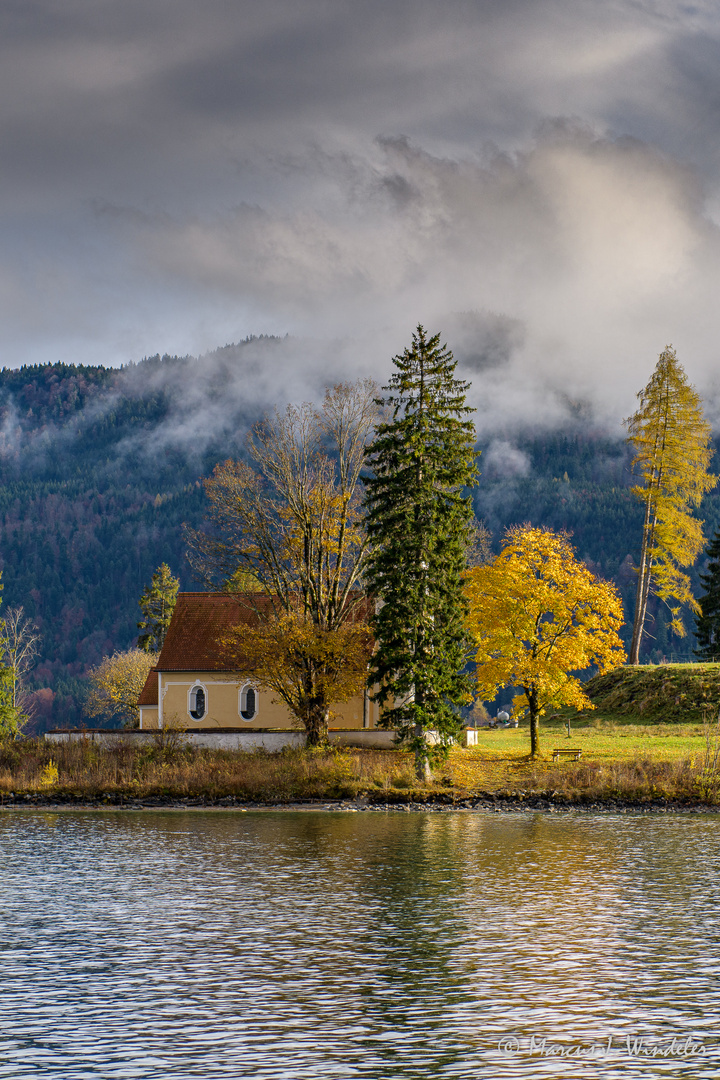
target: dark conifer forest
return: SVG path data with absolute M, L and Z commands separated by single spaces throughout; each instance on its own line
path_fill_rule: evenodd
M 0 551 L 4 605 L 22 605 L 42 631 L 41 657 L 32 675 L 37 713 L 33 730 L 81 725 L 85 673 L 106 655 L 136 642 L 140 594 L 161 562 L 167 562 L 185 590 L 196 587 L 184 557 L 182 523 L 201 524 L 204 514 L 204 495 L 200 480 L 219 461 L 242 454 L 246 431 L 269 407 L 256 386 L 272 384 L 267 375 L 279 339 L 255 338 L 201 358 L 158 356 L 119 369 L 61 364 L 0 371 Z M 634 602 L 634 563 L 639 555 L 642 509 L 630 491 L 629 453 L 623 440 L 576 425 L 565 430 L 508 436 L 509 462 L 494 454 L 480 455 L 480 482 L 474 496 L 475 511 L 491 531 L 496 549 L 506 526 L 527 522 L 568 530 L 578 554 L 593 571 L 618 583 L 629 620 Z M 664 607 L 653 600 L 644 660 L 691 659 L 695 638 L 676 639 L 669 635 Z M 713 491 L 701 508 L 708 539 L 720 523 L 720 495 Z M 706 563 L 702 557 L 693 575 L 697 595 L 701 590 L 696 576 Z

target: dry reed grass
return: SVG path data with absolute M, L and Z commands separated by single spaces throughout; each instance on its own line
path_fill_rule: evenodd
M 668 760 L 646 756 L 555 765 L 519 757 L 502 761 L 457 749 L 428 786 L 419 788 L 414 777 L 412 755 L 404 751 L 337 748 L 310 750 L 288 748 L 279 753 L 191 750 L 170 739 L 139 747 L 120 744 L 114 748 L 99 747 L 90 741 L 48 745 L 42 739 L 0 744 L 0 797 L 36 794 L 92 800 L 105 796 L 133 799 L 225 799 L 272 803 L 322 799 L 351 799 L 365 794 L 374 801 L 426 801 L 436 796 L 454 802 L 489 794 L 520 798 L 542 796 L 582 804 L 618 799 L 630 803 L 662 799 L 720 805 L 720 720 L 706 725 L 705 748 L 693 755 Z
M 48 770 L 51 761 L 58 772 L 50 792 L 91 798 L 103 795 L 122 795 L 132 798 L 155 797 L 203 797 L 214 799 L 230 796 L 255 801 L 281 801 L 299 799 L 352 798 L 365 791 L 405 792 L 413 785 L 412 756 L 402 751 L 332 749 L 311 751 L 288 748 L 279 753 L 258 752 L 199 751 L 181 747 L 171 740 L 138 747 L 121 745 L 111 748 L 98 747 L 88 739 L 64 744 L 48 745 L 38 739 L 0 745 L 0 794 L 49 793 Z
M 521 786 L 524 794 L 552 792 L 554 797 L 560 796 L 572 802 L 586 803 L 617 799 L 628 802 L 639 802 L 658 799 L 667 799 L 683 802 L 708 801 L 709 793 L 703 785 L 703 771 L 697 767 L 692 759 L 676 760 L 656 760 L 641 758 L 627 761 L 570 763 L 553 768 L 536 767 L 529 770 Z

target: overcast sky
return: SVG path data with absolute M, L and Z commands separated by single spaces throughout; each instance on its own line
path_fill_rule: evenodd
M 720 371 L 720 6 L 707 0 L 362 0 L 0 0 L 0 266 L 1 364 L 55 361 L 116 364 L 158 352 L 197 354 L 250 334 L 289 334 L 305 343 L 293 363 L 302 368 L 311 341 L 326 360 L 329 378 L 372 372 L 382 377 L 418 322 L 444 334 L 475 375 L 474 397 L 498 424 L 561 413 L 567 399 L 589 403 L 603 423 L 628 415 L 662 348 L 671 341 L 713 413 Z

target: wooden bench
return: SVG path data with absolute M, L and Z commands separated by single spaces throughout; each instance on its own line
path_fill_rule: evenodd
M 552 752 L 552 758 L 553 762 L 559 761 L 561 757 L 571 755 L 573 760 L 577 761 L 581 759 L 582 751 L 580 748 L 555 748 Z

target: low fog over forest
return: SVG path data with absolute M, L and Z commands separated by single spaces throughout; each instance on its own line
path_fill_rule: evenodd
M 288 401 L 319 400 L 335 358 L 353 351 L 348 343 L 332 346 L 286 338 L 253 338 L 200 357 L 154 357 L 120 368 L 49 365 L 0 372 L 0 548 L 6 605 L 22 604 L 42 631 L 41 659 L 33 674 L 39 727 L 80 723 L 84 672 L 108 653 L 135 642 L 139 595 L 160 562 L 167 561 L 186 589 L 196 587 L 184 557 L 182 522 L 198 525 L 204 516 L 204 494 L 199 481 L 218 461 L 243 454 L 246 431 L 267 411 Z M 473 381 L 469 397 L 477 408 L 481 479 L 473 497 L 476 513 L 491 531 L 496 550 L 506 526 L 528 521 L 570 531 L 579 554 L 593 570 L 617 582 L 630 615 L 641 530 L 641 506 L 630 492 L 629 456 L 620 424 L 603 424 L 588 401 L 572 400 L 558 390 L 547 389 L 548 409 L 535 419 L 518 408 L 500 411 L 494 396 L 522 330 L 515 322 L 495 316 L 461 315 L 450 321 L 460 374 Z M 647 658 L 691 656 L 692 637 L 681 641 L 668 635 L 664 607 L 654 604 Z M 708 537 L 720 521 L 720 496 L 711 494 L 702 510 Z M 357 376 L 388 373 L 391 358 L 373 358 L 356 366 Z

